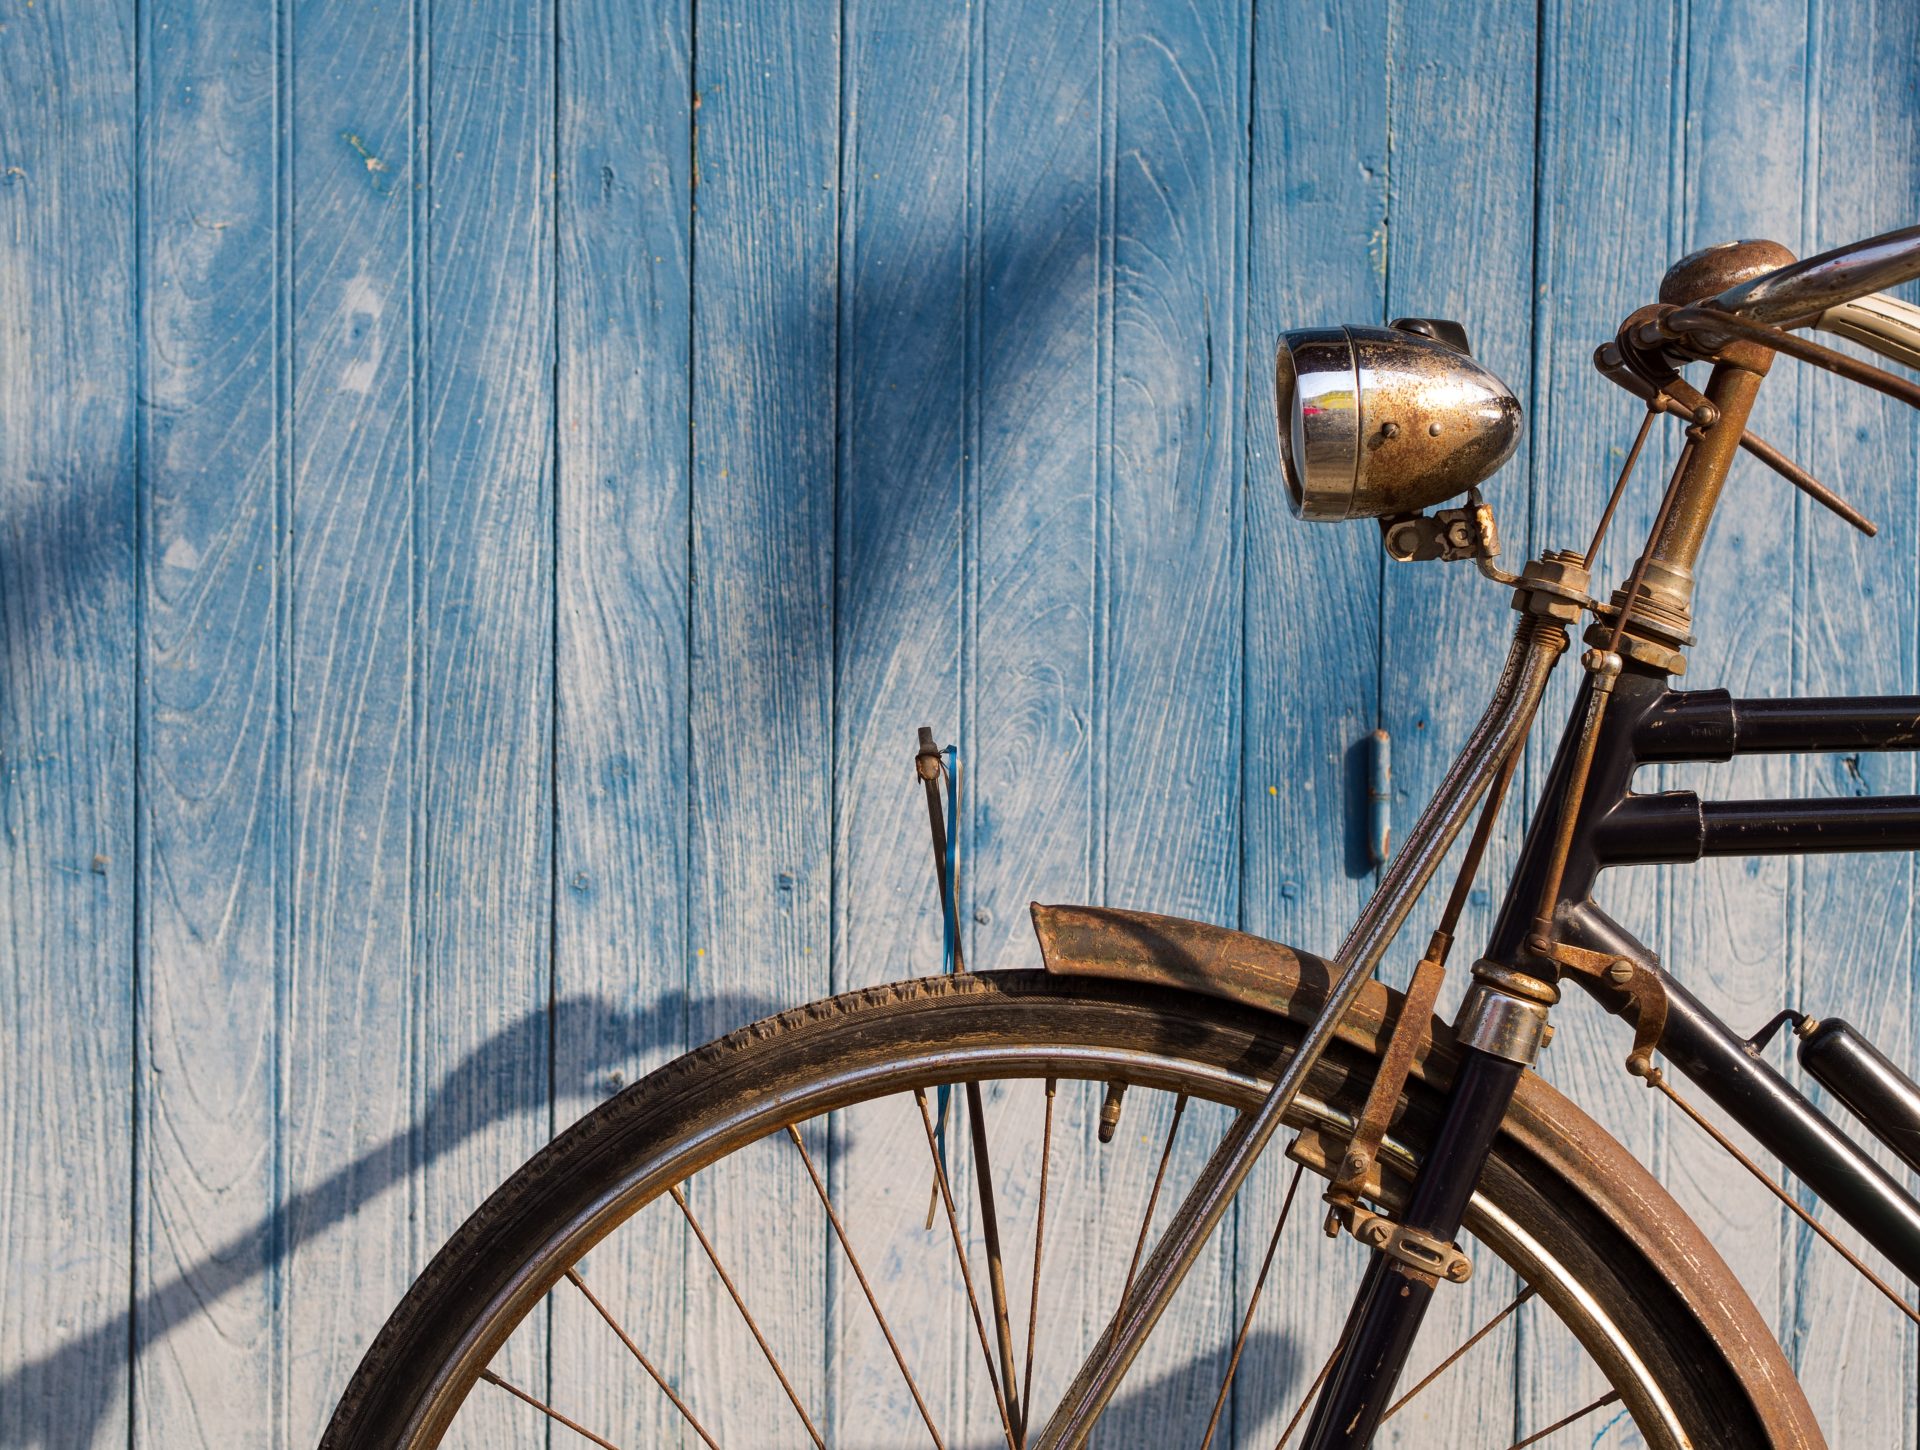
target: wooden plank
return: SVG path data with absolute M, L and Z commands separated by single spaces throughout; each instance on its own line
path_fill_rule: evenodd
M 10 1186 L 0 1197 L 0 1444 L 125 1445 L 129 1434 L 127 1345 L 132 1211 L 134 1040 L 134 758 L 136 406 L 134 12 L 128 4 L 14 9 L 0 38 L 0 298 L 0 834 L 0 976 L 10 1006 L 0 1020 L 0 1139 Z
M 554 1071 L 557 1124 L 686 1047 L 690 951 L 686 933 L 688 473 L 692 93 L 691 18 L 686 0 L 639 5 L 569 0 L 559 6 L 556 636 Z M 673 1444 L 679 1418 L 589 1307 L 570 1293 L 555 1304 L 552 1363 L 554 1403 L 619 1444 Z M 595 1253 L 584 1275 L 669 1377 L 682 1376 L 679 1281 L 659 1265 L 680 1262 L 684 1239 L 672 1208 L 650 1212 Z M 771 999 L 754 993 L 713 1008 L 721 1027 L 770 1011 Z
M 1102 898 L 1210 920 L 1236 921 L 1240 914 L 1241 812 L 1231 785 L 1241 772 L 1241 430 L 1251 28 L 1247 7 L 1225 3 L 1176 6 L 1115 5 L 1106 124 L 1110 285 L 1100 489 L 1095 705 L 1098 734 Z M 1175 1306 L 1130 1372 L 1131 1387 L 1156 1384 L 1161 1392 L 1128 1407 L 1124 1442 L 1191 1441 L 1203 1433 L 1218 1381 L 1196 1368 L 1230 1337 L 1235 1316 L 1233 1246 L 1217 1236 L 1191 1271 Z M 1179 1139 L 1168 1178 L 1190 1182 L 1225 1121 L 1196 1111 Z M 1159 1098 L 1133 1106 L 1125 1131 L 1155 1144 L 1171 1129 L 1169 1104 Z M 1115 1177 L 1105 1200 L 1122 1222 L 1136 1222 L 1147 1184 Z
M 280 1332 L 286 1443 L 313 1443 L 367 1343 L 425 1261 L 408 1180 L 424 1156 L 416 1125 L 413 874 L 420 859 L 413 840 L 416 764 L 415 509 L 417 489 L 415 346 L 425 346 L 415 296 L 423 279 L 415 223 L 425 212 L 425 169 L 412 146 L 425 115 L 414 85 L 417 36 L 405 11 L 304 7 L 291 17 L 288 125 L 292 159 L 289 374 L 292 479 L 287 687 L 288 937 L 282 1035 L 284 1232 Z M 453 1094 L 474 1097 L 484 1073 Z
M 279 33 L 271 9 L 220 19 L 198 4 L 163 4 L 142 13 L 144 225 L 145 418 L 142 436 L 143 744 L 141 759 L 141 1018 L 147 1085 L 140 1097 L 135 1437 L 156 1445 L 273 1444 L 279 1385 L 274 1331 L 281 896 L 285 797 L 281 751 L 283 447 L 280 412 L 283 236 L 276 213 L 281 181 Z
M 1673 140 L 1673 56 L 1680 16 L 1665 6 L 1632 7 L 1603 14 L 1578 5 L 1556 5 L 1543 16 L 1536 243 L 1535 388 L 1529 426 L 1533 437 L 1534 548 L 1586 549 L 1644 411 L 1637 403 L 1600 379 L 1590 363 L 1594 346 L 1612 336 L 1628 312 L 1656 296 L 1658 280 L 1681 249 L 1667 208 L 1628 204 L 1626 197 L 1671 195 L 1681 162 Z M 1576 990 L 1557 1009 L 1557 1035 L 1538 1068 L 1646 1162 L 1657 1162 L 1659 1108 L 1645 1087 L 1622 1069 L 1631 1035 Z M 1530 1433 L 1600 1396 L 1606 1386 L 1586 1352 L 1536 1306 L 1518 1319 L 1518 1431 Z M 1599 557 L 1592 590 L 1603 598 L 1624 581 L 1650 527 L 1676 448 L 1678 425 L 1666 425 L 1650 438 L 1630 489 Z M 1658 950 L 1665 951 L 1663 890 L 1656 872 L 1646 869 L 1609 874 L 1596 896 L 1609 913 Z M 1562 663 L 1529 748 L 1515 822 L 1540 790 L 1581 678 L 1577 653 Z M 1603 216 L 1594 209 L 1597 196 L 1623 199 Z M 1596 136 L 1593 116 L 1611 116 L 1605 136 Z
M 1516 0 L 1502 4 L 1444 3 L 1408 9 L 1394 25 L 1391 54 L 1387 316 L 1436 315 L 1465 321 L 1478 358 L 1509 384 L 1526 408 L 1531 402 L 1534 224 L 1530 170 L 1536 114 L 1537 10 Z M 1468 568 L 1387 564 L 1383 593 L 1380 721 L 1393 738 L 1395 816 L 1409 822 L 1439 783 L 1485 704 L 1512 631 L 1503 593 Z M 1384 1444 L 1464 1443 L 1512 1417 L 1510 1385 L 1449 1377 L 1392 1421 L 1381 1438 Z M 1464 1293 L 1441 1297 L 1422 1336 L 1426 1347 L 1453 1345 L 1505 1304 L 1513 1291 L 1510 1274 L 1477 1274 Z M 1486 489 L 1514 554 L 1530 536 L 1529 445 L 1524 438 L 1514 458 Z M 1463 968 L 1490 925 L 1492 887 L 1473 900 L 1460 928 Z M 1416 959 L 1437 903 L 1419 916 L 1384 975 L 1398 983 Z M 1486 880 L 1504 880 L 1518 832 L 1497 841 L 1486 857 Z M 1456 970 L 1442 1001 L 1449 1013 L 1467 973 Z M 1510 1355 L 1510 1326 L 1481 1354 Z
M 485 1094 L 449 1103 L 422 1125 L 428 1166 L 420 1181 L 420 1231 L 435 1246 L 548 1137 L 550 1055 L 542 1028 L 551 1003 L 551 740 L 553 593 L 553 17 L 550 0 L 523 0 L 510 6 L 433 11 L 427 45 L 430 205 L 426 221 L 425 362 L 419 509 L 421 673 L 416 892 L 421 1084 L 445 1083 L 486 1046 L 512 1042 L 517 1051 L 494 1053 Z M 497 1446 L 529 1433 L 533 1413 L 498 1394 L 466 1409 L 450 1443 Z M 521 1386 L 539 1387 L 547 1360 L 538 1323 L 529 1323 L 495 1366 Z
M 1244 720 L 1242 922 L 1254 934 L 1331 954 L 1373 887 L 1364 812 L 1366 742 L 1377 723 L 1380 559 L 1377 531 L 1370 524 L 1306 524 L 1292 517 L 1280 469 L 1271 362 L 1281 332 L 1292 327 L 1378 322 L 1384 312 L 1388 145 L 1387 5 L 1380 0 L 1320 14 L 1290 6 L 1261 8 L 1255 37 L 1247 341 Z M 1233 1392 L 1234 1443 L 1272 1447 L 1336 1343 L 1364 1257 L 1351 1242 L 1329 1244 L 1318 1234 L 1320 1207 L 1310 1182 L 1275 1260 Z M 1281 1210 L 1288 1176 L 1265 1165 L 1242 1194 L 1236 1259 L 1243 1312 Z
M 1793 646 L 1793 694 L 1916 693 L 1920 688 L 1915 656 L 1920 580 L 1916 575 L 1916 478 L 1920 476 L 1920 430 L 1910 409 L 1810 369 L 1799 387 L 1803 409 L 1796 457 L 1843 492 L 1882 526 L 1878 538 L 1863 539 L 1824 511 L 1796 498 L 1800 606 Z M 1920 14 L 1910 5 L 1873 4 L 1816 11 L 1813 152 L 1809 159 L 1815 207 L 1808 247 L 1822 249 L 1910 224 L 1920 165 L 1913 100 L 1920 77 Z M 1848 1019 L 1909 1072 L 1916 1065 L 1913 856 L 1807 857 L 1795 901 L 1798 968 L 1792 994 L 1803 1011 Z M 1791 1224 L 1791 1308 L 1780 1327 L 1795 1368 L 1831 1443 L 1913 1445 L 1920 1430 L 1920 1335 L 1832 1252 Z M 1916 789 L 1911 755 L 1802 759 L 1793 777 L 1795 795 L 1910 794 Z M 1757 507 L 1786 508 L 1783 483 L 1750 466 L 1741 485 Z M 1912 1187 L 1914 1176 L 1883 1151 L 1880 1160 Z M 1826 1108 L 1846 1123 L 1846 1110 L 1827 1098 Z M 1890 1283 L 1902 1280 L 1873 1256 Z
M 1108 65 L 1102 7 L 999 0 L 975 9 L 973 95 L 975 218 L 971 225 L 970 422 L 968 437 L 965 739 L 969 744 L 965 893 L 970 965 L 979 971 L 1037 966 L 1027 904 L 1031 900 L 1097 900 L 1103 847 L 1098 830 L 1094 636 L 1098 475 L 1108 259 L 1103 233 L 1109 198 L 1104 173 Z M 1031 1403 L 1042 1421 L 1112 1306 L 1086 1288 L 1114 1272 L 1112 1252 L 1091 1233 L 1062 1232 L 1056 1205 L 1040 1286 Z M 1022 1084 L 998 1097 L 989 1107 L 1013 1306 L 1024 1371 L 1044 1089 Z M 1079 1088 L 1061 1086 L 1054 1147 L 1052 1204 L 1073 1203 L 1082 1223 L 1099 1223 L 1102 1199 L 1078 1200 L 1061 1190 L 1088 1185 L 1106 1153 L 1093 1142 L 1092 1111 Z M 976 1412 L 973 1443 L 996 1443 L 998 1431 Z
M 702 4 L 696 19 L 698 115 L 693 336 L 693 584 L 691 605 L 689 926 L 695 950 L 692 1040 L 728 1026 L 708 1004 L 751 992 L 798 1004 L 829 988 L 831 894 L 833 621 L 840 24 L 813 5 Z M 735 1277 L 754 1286 L 759 1320 L 781 1345 L 817 1343 L 825 1308 L 826 1232 L 819 1217 L 795 1221 L 765 1212 L 767 1202 L 810 1205 L 812 1191 L 790 1145 L 774 1142 L 774 1155 L 698 1174 L 689 1195 L 704 1220 L 726 1235 Z M 732 1371 L 758 1354 L 695 1248 L 685 1258 L 687 1279 L 708 1289 L 689 1298 L 687 1397 L 721 1443 L 750 1443 L 792 1415 L 771 1375 L 746 1381 Z M 823 1402 L 824 1366 L 817 1357 L 790 1367 L 808 1405 Z
M 971 476 L 977 414 L 977 255 L 974 124 L 970 98 L 979 7 L 917 0 L 851 4 L 845 11 L 839 366 L 841 409 L 835 581 L 834 988 L 941 971 L 943 930 L 934 884 L 924 795 L 913 770 L 916 727 L 929 723 L 941 743 L 962 745 L 966 775 L 977 757 L 962 706 L 963 558 L 975 545 L 964 514 L 963 473 Z M 884 1292 L 902 1348 L 947 1435 L 969 1415 L 997 1427 L 944 1221 L 929 1235 L 924 1224 L 932 1176 L 919 1113 L 910 1105 L 841 1116 L 835 1128 L 834 1180 L 848 1223 L 884 1262 Z M 855 1280 L 831 1260 L 830 1442 L 915 1432 L 916 1407 Z M 968 1223 L 975 1195 L 962 1095 L 950 1099 L 948 1162 L 958 1206 Z M 980 795 L 970 788 L 962 819 L 978 814 Z M 962 849 L 963 877 L 974 877 L 969 851 Z
M 1733 5 L 1711 3 L 1694 6 L 1687 33 L 1685 248 L 1743 237 L 1771 237 L 1804 254 L 1807 203 L 1808 51 L 1805 11 L 1783 4 Z M 1789 690 L 1793 622 L 1801 597 L 1796 566 L 1796 512 L 1776 482 L 1740 463 L 1696 570 L 1695 636 L 1686 683 L 1746 695 L 1779 695 Z M 1797 864 L 1779 858 L 1705 862 L 1673 872 L 1667 964 L 1714 1011 L 1730 1023 L 1757 1026 L 1785 1004 L 1795 979 L 1790 943 Z M 1747 1290 L 1777 1329 L 1789 1307 L 1791 1239 L 1777 1201 L 1735 1169 L 1690 1125 L 1663 1113 L 1663 1179 L 1740 1275 Z M 1793 795 L 1793 767 L 1785 757 L 1753 757 L 1693 772 L 1669 771 L 1672 782 L 1721 799 Z M 1801 456 L 1799 420 L 1803 395 L 1794 369 L 1784 364 L 1758 401 L 1753 429 L 1794 456 Z M 1740 156 L 1739 181 L 1725 175 L 1725 158 Z

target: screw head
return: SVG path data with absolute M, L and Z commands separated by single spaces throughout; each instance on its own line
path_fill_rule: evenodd
M 1606 976 L 1609 981 L 1618 985 L 1625 985 L 1632 980 L 1635 970 L 1633 963 L 1624 958 L 1617 958 L 1607 967 Z

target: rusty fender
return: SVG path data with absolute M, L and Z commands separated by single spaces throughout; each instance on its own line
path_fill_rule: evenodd
M 1659 1182 L 1604 1129 L 1536 1074 L 1525 1073 L 1501 1131 L 1569 1182 L 1586 1182 L 1615 1225 L 1686 1295 L 1692 1309 L 1726 1352 L 1747 1364 L 1750 1380 L 1771 1390 L 1771 1410 L 1762 1409 L 1773 1447 L 1822 1447 L 1826 1443 L 1778 1342 L 1725 1262 Z M 1030 908 L 1046 972 L 1156 984 L 1220 998 L 1307 1024 L 1325 1003 L 1334 972 L 1325 958 L 1212 924 L 1149 913 L 1097 907 L 1035 904 Z M 1365 985 L 1337 1035 L 1372 1054 L 1383 1048 L 1399 1010 L 1401 995 L 1372 980 Z M 1443 1089 L 1451 1080 L 1458 1053 L 1451 1027 L 1436 1017 L 1415 1058 L 1411 1076 Z

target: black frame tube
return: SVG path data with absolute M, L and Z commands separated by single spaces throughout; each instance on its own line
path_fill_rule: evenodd
M 1428 1277 L 1377 1251 L 1369 1264 L 1346 1327 L 1348 1349 L 1316 1405 L 1303 1442 L 1314 1450 L 1366 1450 L 1392 1400 L 1394 1388 L 1436 1287 Z M 1416 1179 L 1403 1223 L 1449 1241 L 1457 1232 L 1522 1072 L 1521 1065 L 1468 1048 L 1449 1097 L 1449 1110 L 1431 1154 Z
M 1593 846 L 1602 866 L 1659 863 L 1689 863 L 1706 857 L 1870 852 L 1920 849 L 1920 796 L 1702 802 L 1690 791 L 1628 797 L 1595 824 Z
M 1665 674 L 1630 663 L 1618 679 L 1597 737 L 1553 915 L 1558 934 L 1571 944 L 1626 957 L 1659 973 L 1669 1003 L 1658 1050 L 1912 1280 L 1920 1283 L 1920 1204 L 1738 1036 L 1661 969 L 1651 953 L 1590 900 L 1599 872 L 1615 864 L 1698 861 L 1702 856 L 1920 849 L 1920 797 L 1708 802 L 1687 791 L 1635 795 L 1630 789 L 1639 766 L 1666 761 L 1724 761 L 1738 754 L 1920 750 L 1920 696 L 1737 700 L 1724 691 L 1673 692 Z M 1345 1352 L 1313 1410 L 1304 1450 L 1365 1450 L 1389 1400 L 1433 1291 L 1428 1281 L 1376 1250 L 1349 1317 Z M 1434 1150 L 1421 1166 L 1404 1222 L 1439 1239 L 1453 1239 L 1520 1075 L 1519 1066 L 1466 1048 Z M 1558 802 L 1566 800 L 1594 679 L 1588 676 L 1574 705 L 1488 944 L 1488 960 L 1549 982 L 1560 972 L 1528 944 L 1554 852 Z
M 1920 749 L 1920 697 L 1898 696 L 1735 699 L 1723 690 L 1669 692 L 1639 725 L 1633 741 L 1634 754 L 1641 763 L 1680 761 L 1724 761 L 1737 754 L 1825 753 L 1861 751 L 1908 751 Z

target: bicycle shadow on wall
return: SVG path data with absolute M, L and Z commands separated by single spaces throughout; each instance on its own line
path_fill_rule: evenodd
M 845 475 L 837 502 L 835 595 L 844 621 L 875 620 L 875 629 L 841 635 L 874 651 L 860 668 L 875 680 L 926 679 L 930 672 L 903 667 L 930 651 L 958 649 L 958 632 L 933 644 L 911 631 L 899 638 L 882 623 L 909 608 L 908 595 L 928 587 L 929 570 L 959 569 L 955 531 L 968 505 L 956 493 L 969 413 L 987 437 L 1011 446 L 1005 477 L 976 464 L 976 489 L 1031 487 L 1022 431 L 1048 428 L 1045 382 L 1062 346 L 1094 353 L 1100 316 L 1095 238 L 1100 192 L 1095 182 L 1044 176 L 1031 184 L 977 242 L 956 215 L 953 234 L 923 220 L 880 221 L 863 234 L 844 277 L 850 296 L 802 291 L 765 323 L 773 351 L 815 356 L 814 329 L 848 318 L 837 366 L 837 432 L 870 463 Z M 597 995 L 579 995 L 526 1014 L 475 1049 L 433 1090 L 416 1120 L 319 1183 L 290 1195 L 258 1223 L 135 1300 L 129 1310 L 4 1373 L 0 1404 L 45 1407 L 37 1425 L 15 1408 L 18 1437 L 0 1431 L 0 1450 L 80 1450 L 91 1446 L 124 1394 L 125 1376 L 100 1372 L 161 1345 L 174 1330 L 289 1262 L 294 1255 L 490 1126 L 537 1107 L 500 1090 L 559 1042 L 628 1043 L 629 1057 L 664 1044 L 689 1044 L 793 1004 L 752 993 L 691 994 L 677 989 L 640 1008 Z M 1224 1368 L 1216 1348 L 1124 1391 L 1104 1418 L 1120 1444 L 1158 1432 L 1174 1399 L 1197 1404 L 1203 1421 Z M 937 720 L 953 699 L 901 699 L 888 692 L 871 718 L 846 721 L 851 748 L 900 764 L 902 812 L 922 809 L 912 785 L 910 729 L 893 730 L 896 713 Z M 1254 1331 L 1239 1383 L 1285 1385 L 1298 1376 L 1293 1348 L 1278 1330 Z M 918 854 L 895 873 L 912 888 L 896 918 L 906 922 L 936 920 L 929 860 Z M 577 1060 L 578 1076 L 555 1087 L 562 1103 L 594 1102 L 608 1093 L 607 1071 L 619 1057 Z M 980 329 L 956 298 L 968 296 L 976 313 L 992 298 L 998 338 L 968 375 L 965 338 Z M 1064 464 L 1092 492 L 1094 433 L 1087 429 L 1086 453 Z M 919 389 L 889 370 L 925 342 L 914 377 L 937 381 Z M 969 288 L 957 282 L 963 240 L 983 262 Z M 77 526 L 58 533 L 76 552 L 100 549 L 96 534 Z M 891 975 L 937 971 L 937 958 L 890 959 Z M 825 1161 L 850 1145 L 809 1132 L 809 1149 Z M 1186 195 L 1176 188 L 1162 197 L 1163 213 L 1175 227 Z M 793 619 L 793 634 L 805 638 L 821 621 Z M 889 882 L 854 883 L 852 889 L 881 891 Z M 909 827 L 898 839 L 924 846 Z
M 1135 1383 L 1130 1379 L 1100 1418 L 1094 1445 L 1132 1447 L 1165 1444 L 1199 1444 L 1233 1349 L 1225 1342 Z M 1255 1329 L 1248 1334 L 1233 1381 L 1236 1403 L 1225 1405 L 1211 1444 L 1222 1448 L 1239 1444 L 1269 1444 L 1280 1434 L 1315 1372 L 1294 1337 L 1276 1329 Z M 1004 1450 L 1005 1438 L 985 1437 L 977 1441 L 951 1442 L 954 1450 Z M 898 1442 L 869 1445 L 855 1440 L 848 1450 L 894 1450 Z M 1249 1393 L 1264 1390 L 1266 1403 L 1250 1409 L 1245 1405 Z M 1174 1402 L 1183 1410 L 1178 1420 L 1168 1414 Z M 1036 1398 L 1035 1421 L 1041 1419 Z
M 100 1374 L 100 1366 L 125 1361 L 130 1341 L 136 1358 L 158 1347 L 174 1327 L 206 1314 L 219 1302 L 290 1260 L 294 1254 L 491 1125 L 543 1106 L 500 1092 L 499 1084 L 524 1075 L 526 1063 L 545 1060 L 554 1041 L 623 1042 L 625 1061 L 666 1044 L 688 1045 L 685 1025 L 697 1010 L 703 1020 L 741 1024 L 768 1015 L 782 1005 L 753 993 L 695 997 L 677 989 L 640 1008 L 627 1008 L 607 998 L 583 994 L 526 1014 L 471 1052 L 433 1091 L 417 1120 L 316 1185 L 288 1197 L 274 1212 L 169 1281 L 139 1296 L 132 1308 L 0 1377 L 0 1404 L 16 1407 L 10 1418 L 24 1426 L 22 1436 L 0 1438 L 0 1450 L 84 1450 L 95 1445 L 100 1426 L 123 1396 L 124 1377 Z M 608 1056 L 579 1061 L 577 1074 L 554 1085 L 561 1102 L 598 1101 L 609 1093 Z M 823 1124 L 808 1129 L 809 1151 L 830 1152 Z M 38 1424 L 18 1413 L 21 1406 L 43 1407 Z

